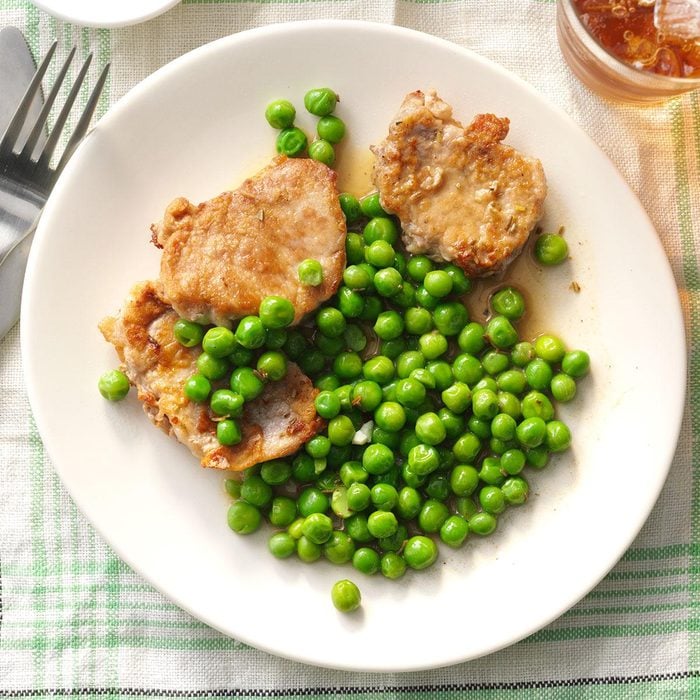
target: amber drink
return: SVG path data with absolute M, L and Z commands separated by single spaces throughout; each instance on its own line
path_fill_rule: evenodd
M 577 77 L 592 89 L 606 97 L 634 103 L 655 103 L 700 87 L 700 0 L 557 0 L 557 33 L 562 54 Z

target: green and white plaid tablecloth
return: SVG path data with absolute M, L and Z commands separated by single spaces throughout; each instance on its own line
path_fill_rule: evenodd
M 0 697 L 208 698 L 213 697 L 345 698 L 700 698 L 700 95 L 687 96 L 658 107 L 643 109 L 604 102 L 577 82 L 562 62 L 555 39 L 555 3 L 547 0 L 421 0 L 393 2 L 349 0 L 188 0 L 148 23 L 114 30 L 84 29 L 55 20 L 24 0 L 0 0 L 0 26 L 15 25 L 24 31 L 36 56 L 57 38 L 61 56 L 73 45 L 113 64 L 101 113 L 135 84 L 175 57 L 221 36 L 270 23 L 323 17 L 363 19 L 395 24 L 427 32 L 472 49 L 515 72 L 567 112 L 612 158 L 651 215 L 673 267 L 687 320 L 690 376 L 688 406 L 671 475 L 653 514 L 629 552 L 597 588 L 558 621 L 519 644 L 483 659 L 431 672 L 384 675 L 334 672 L 277 659 L 219 634 L 169 603 L 118 559 L 75 508 L 53 472 L 32 419 L 23 384 L 18 327 L 0 343 Z

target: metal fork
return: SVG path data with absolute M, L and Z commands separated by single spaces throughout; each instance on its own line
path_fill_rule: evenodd
M 55 41 L 41 62 L 0 143 L 0 340 L 18 319 L 21 290 L 28 253 L 39 216 L 60 173 L 87 131 L 108 74 L 109 63 L 101 72 L 57 162 L 52 166 L 53 157 L 74 103 L 84 82 L 92 60 L 92 53 L 84 61 L 49 134 L 45 137 L 46 122 L 76 53 L 76 48 L 72 49 L 62 66 L 38 116 L 32 125 L 25 125 L 33 102 L 40 93 L 42 80 L 51 62 L 57 46 Z M 31 128 L 25 142 L 21 143 L 20 134 L 24 133 Z

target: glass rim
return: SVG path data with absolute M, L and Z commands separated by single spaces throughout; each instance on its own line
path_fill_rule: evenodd
M 586 48 L 611 69 L 620 72 L 631 82 L 642 83 L 650 87 L 668 88 L 675 87 L 685 90 L 691 90 L 693 85 L 700 86 L 700 76 L 679 77 L 647 72 L 633 67 L 616 57 L 601 45 L 592 35 L 581 20 L 572 0 L 556 0 L 558 9 L 562 8 L 566 15 L 570 25 Z

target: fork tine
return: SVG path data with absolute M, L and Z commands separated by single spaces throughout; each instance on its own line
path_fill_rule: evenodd
M 82 85 L 94 55 L 89 54 L 82 66 L 76 79 L 50 133 L 46 143 L 38 160 L 39 166 L 48 165 L 76 98 Z
M 76 47 L 73 47 L 61 68 L 56 78 L 49 94 L 45 101 L 44 105 L 24 146 L 20 155 L 20 159 L 27 162 L 31 157 L 60 89 L 76 52 Z
M 110 64 L 108 62 L 103 69 L 93 89 L 83 112 L 66 146 L 59 162 L 56 168 L 56 173 L 59 174 L 77 146 L 84 136 L 88 129 L 91 119 L 96 108 L 110 68 Z
M 0 158 L 7 157 L 13 150 L 23 126 L 30 107 L 37 93 L 40 88 L 43 77 L 49 65 L 57 46 L 56 40 L 50 47 L 41 63 L 38 67 L 10 123 L 7 128 L 0 144 Z

